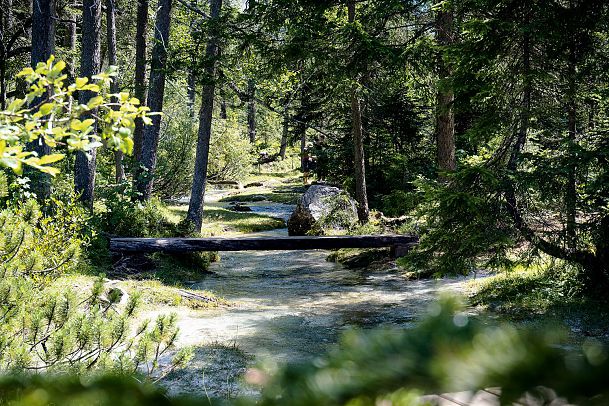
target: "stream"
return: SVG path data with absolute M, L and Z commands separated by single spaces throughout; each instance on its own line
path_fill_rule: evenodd
M 191 288 L 211 291 L 228 300 L 233 305 L 214 309 L 180 314 L 180 334 L 178 346 L 197 346 L 194 358 L 186 369 L 171 374 L 164 382 L 170 393 L 205 393 L 211 396 L 230 397 L 255 391 L 244 384 L 240 378 L 248 367 L 261 364 L 271 366 L 311 359 L 327 350 L 345 329 L 384 326 L 410 327 L 442 290 L 462 290 L 463 278 L 448 278 L 440 280 L 405 280 L 396 270 L 348 269 L 337 263 L 326 261 L 329 251 L 312 250 L 308 251 L 248 251 L 223 253 L 220 261 L 211 265 L 210 271 L 214 273 L 194 284 Z M 253 211 L 284 218 L 291 212 L 291 207 L 267 202 L 253 205 Z M 286 228 L 251 235 L 266 236 L 287 236 Z

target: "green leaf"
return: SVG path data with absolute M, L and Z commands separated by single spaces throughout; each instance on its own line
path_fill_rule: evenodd
M 60 170 L 57 168 L 50 166 L 41 166 L 37 168 L 40 171 L 44 173 L 46 173 L 52 176 L 55 176 L 60 173 Z
M 47 155 L 43 155 L 43 156 L 39 158 L 39 162 L 37 162 L 41 165 L 44 165 L 56 162 L 61 160 L 65 157 L 64 156 L 63 154 L 51 154 Z
M 55 105 L 54 103 L 45 103 L 40 107 L 39 111 L 42 116 L 45 116 L 49 114 L 53 109 Z
M 88 83 L 88 78 L 84 77 L 85 78 L 76 78 L 75 82 L 76 86 L 77 89 L 80 90 Z
M 97 96 L 92 98 L 88 101 L 87 106 L 89 109 L 93 109 L 99 106 L 104 103 L 104 98 L 101 96 Z

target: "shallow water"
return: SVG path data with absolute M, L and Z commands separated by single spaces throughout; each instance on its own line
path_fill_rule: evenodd
M 247 392 L 245 387 L 236 383 L 238 375 L 243 373 L 246 364 L 251 365 L 262 362 L 276 364 L 307 360 L 321 354 L 337 341 L 343 331 L 350 328 L 370 328 L 380 326 L 409 327 L 436 297 L 440 290 L 460 290 L 464 278 L 406 281 L 396 270 L 348 269 L 337 263 L 325 261 L 329 251 L 251 251 L 223 253 L 221 261 L 213 264 L 209 270 L 214 273 L 194 284 L 191 288 L 211 291 L 233 303 L 232 306 L 180 315 L 179 326 L 181 330 L 178 346 L 207 345 L 235 346 L 250 357 L 238 364 L 234 350 L 215 357 L 216 361 L 225 358 L 227 363 L 241 366 L 225 376 L 214 376 L 213 370 L 227 371 L 224 367 L 196 357 L 209 352 L 198 352 L 193 364 L 188 369 L 191 376 L 173 377 L 170 387 L 173 393 L 197 391 L 196 386 L 205 386 L 208 392 L 214 388 L 234 393 Z M 260 236 L 287 236 L 287 229 L 254 234 Z M 200 371 L 208 371 L 205 379 L 198 375 Z
M 261 363 L 278 365 L 311 359 L 325 352 L 346 329 L 385 326 L 410 327 L 435 299 L 440 291 L 461 289 L 463 278 L 407 281 L 395 270 L 361 269 L 348 269 L 337 263 L 325 261 L 330 251 L 313 250 L 309 251 L 250 251 L 222 253 L 220 261 L 210 266 L 211 274 L 189 287 L 193 289 L 209 290 L 229 301 L 233 305 L 210 310 L 181 313 L 179 319 L 180 335 L 177 347 L 196 346 L 195 359 L 186 368 L 171 375 L 164 382 L 170 393 L 208 394 L 214 398 L 254 392 L 239 380 L 246 368 Z M 245 203 L 254 213 L 287 220 L 295 206 L 262 201 Z M 229 208 L 229 203 L 218 202 L 227 192 L 221 191 L 206 196 L 207 205 Z M 251 235 L 260 236 L 287 236 L 287 229 L 281 229 Z

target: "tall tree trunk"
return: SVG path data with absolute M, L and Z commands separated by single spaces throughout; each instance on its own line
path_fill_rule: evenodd
M 219 50 L 218 28 L 214 27 L 208 42 L 206 49 L 206 58 L 208 65 L 205 70 L 209 80 L 203 87 L 201 106 L 199 117 L 199 125 L 197 146 L 193 181 L 188 211 L 186 220 L 191 223 L 196 232 L 200 232 L 203 221 L 204 198 L 207 179 L 207 171 L 212 124 L 212 116 L 214 104 L 216 69 L 216 61 Z M 222 0 L 211 0 L 210 7 L 210 18 L 216 22 L 219 18 L 222 6 Z
M 438 70 L 439 82 L 436 99 L 436 132 L 437 154 L 437 164 L 440 172 L 449 172 L 456 170 L 455 145 L 455 138 L 453 104 L 454 98 L 453 92 L 447 82 L 451 73 L 449 68 L 441 55 L 438 58 Z M 454 40 L 453 25 L 453 14 L 452 10 L 437 10 L 435 17 L 436 41 L 442 47 L 452 44 Z
M 106 35 L 108 54 L 108 59 L 109 65 L 113 66 L 117 65 L 116 27 L 116 0 L 106 0 Z M 115 179 L 116 183 L 122 183 L 125 179 L 125 174 L 123 162 L 124 154 L 119 150 L 114 151 L 115 165 Z M 112 93 L 119 93 L 119 88 L 118 77 L 114 77 L 110 89 Z
M 75 80 L 76 76 L 77 56 L 76 58 L 77 40 L 77 14 L 75 13 L 70 16 L 71 21 L 69 23 L 69 48 L 71 52 L 71 56 L 68 67 L 69 71 L 69 78 L 72 82 Z
M 358 213 L 358 218 L 361 223 L 366 223 L 369 219 L 369 210 L 367 194 L 365 159 L 363 140 L 362 111 L 358 90 L 357 78 L 352 88 L 350 97 L 351 101 L 352 129 L 352 137 L 354 148 L 355 195 L 358 206 L 357 211 Z M 349 23 L 353 24 L 356 19 L 356 5 L 354 0 L 348 0 L 348 15 Z
M 146 67 L 147 48 L 148 14 L 149 4 L 148 0 L 138 0 L 137 10 L 136 31 L 136 54 L 135 67 L 134 90 L 134 96 L 139 100 L 142 105 L 147 105 Z M 144 127 L 142 120 L 138 117 L 135 121 L 135 128 L 133 138 L 134 144 L 133 153 L 136 160 L 139 161 L 141 156 Z
M 3 49 L 2 54 L 0 57 L 0 109 L 4 110 L 6 108 L 7 94 L 7 89 L 6 66 L 6 57 L 4 56 L 6 53 L 6 49 Z M 4 26 L 0 28 L 0 37 L 5 35 L 4 34 L 5 27 Z M 4 44 L 1 45 L 4 48 Z
M 100 72 L 101 62 L 100 50 L 101 40 L 101 0 L 83 0 L 81 67 L 80 76 L 90 78 Z M 80 194 L 80 199 L 92 210 L 93 206 L 95 182 L 96 170 L 96 155 L 97 151 L 94 147 L 86 153 L 81 151 L 77 152 L 75 166 L 75 191 Z M 83 91 L 79 93 L 79 103 L 86 104 L 90 98 L 95 95 L 89 91 Z M 93 131 L 97 131 L 96 127 Z
M 280 147 L 279 155 L 282 160 L 285 160 L 286 156 L 287 147 L 289 134 L 289 124 L 290 120 L 289 113 L 289 109 L 286 107 L 284 107 L 284 114 L 282 126 L 282 133 Z
M 31 55 L 31 64 L 34 69 L 39 62 L 46 62 L 54 52 L 55 38 L 55 0 L 34 0 L 32 4 Z M 51 192 L 51 180 L 49 175 L 32 170 L 28 170 L 27 174 L 30 178 L 32 191 L 36 194 L 39 199 L 45 199 L 49 197 Z M 28 149 L 36 152 L 39 157 L 51 153 L 51 148 L 41 138 L 28 145 Z
M 165 87 L 165 73 L 167 62 L 167 48 L 169 37 L 172 4 L 172 0 L 160 0 L 155 23 L 155 40 L 152 54 L 151 69 L 149 81 L 148 100 L 148 106 L 152 112 L 162 112 Z M 149 200 L 152 194 L 153 180 L 156 167 L 157 155 L 161 121 L 161 115 L 154 115 L 152 118 L 152 124 L 144 129 L 140 162 L 141 165 L 146 172 L 139 175 L 136 180 L 137 188 L 141 200 Z
M 518 134 L 508 162 L 508 169 L 511 171 L 516 171 L 520 154 L 526 142 L 530 119 L 532 86 L 531 79 L 531 68 L 530 64 L 531 52 L 530 34 L 527 31 L 524 35 L 522 46 L 522 62 L 523 69 L 522 73 L 523 79 L 523 91 L 521 108 L 519 120 Z
M 569 155 L 570 161 L 567 166 L 567 181 L 565 197 L 566 221 L 567 246 L 572 249 L 576 248 L 577 239 L 576 230 L 577 223 L 576 220 L 577 195 L 577 165 L 573 155 Z M 576 51 L 574 42 L 572 39 L 569 49 L 568 72 L 567 108 L 568 140 L 568 147 L 571 151 L 576 145 L 577 141 L 576 137 L 577 127 L 576 76 Z
M 255 95 L 256 87 L 254 79 L 248 79 L 248 90 L 247 88 L 248 95 L 247 118 L 248 128 L 248 132 L 250 143 L 254 144 L 256 141 L 256 108 Z
M 8 51 L 6 47 L 5 40 L 7 38 L 10 31 L 9 27 L 9 23 L 12 4 L 4 4 L 7 2 L 4 1 L 0 2 L 1 7 L 0 12 L 0 109 L 4 110 L 6 108 L 7 94 L 6 61 L 7 57 L 6 55 Z

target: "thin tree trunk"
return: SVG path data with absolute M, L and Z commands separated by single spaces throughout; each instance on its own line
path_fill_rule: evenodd
M 69 64 L 69 77 L 72 82 L 75 80 L 76 76 L 77 56 L 76 57 L 77 41 L 77 16 L 74 12 L 71 16 L 72 22 L 69 22 L 69 48 L 71 52 L 71 58 Z
M 216 70 L 216 61 L 219 50 L 217 28 L 216 26 L 211 34 L 209 41 L 206 48 L 206 58 L 208 65 L 205 70 L 210 81 L 203 86 L 201 106 L 199 117 L 199 128 L 193 180 L 188 212 L 186 220 L 191 223 L 196 232 L 200 232 L 203 221 L 204 198 L 207 179 L 207 171 L 212 124 L 212 117 L 214 102 Z M 210 18 L 217 21 L 220 15 L 222 4 L 222 0 L 211 0 L 210 9 Z
M 83 0 L 82 40 L 81 61 L 81 65 L 80 76 L 89 78 L 99 73 L 101 65 L 100 49 L 101 41 L 101 0 Z M 97 151 L 94 147 L 86 153 L 81 151 L 77 152 L 75 166 L 75 191 L 80 194 L 80 199 L 92 210 L 93 206 L 95 182 L 96 170 L 96 157 Z M 89 91 L 83 91 L 79 93 L 79 103 L 86 104 L 90 98 L 95 95 Z M 97 131 L 96 127 L 93 132 Z
M 285 160 L 286 156 L 287 147 L 289 134 L 289 124 L 290 120 L 288 108 L 286 106 L 284 109 L 284 114 L 282 126 L 282 135 L 281 139 L 279 155 L 282 160 Z
M 577 240 L 576 229 L 577 224 L 576 219 L 577 195 L 577 166 L 575 162 L 574 157 L 570 155 L 571 160 L 566 167 L 568 172 L 565 198 L 567 246 L 573 249 L 576 247 Z M 576 64 L 575 45 L 573 41 L 570 45 L 568 67 L 568 84 L 567 101 L 568 135 L 569 149 L 573 149 L 576 145 L 577 117 L 576 86 Z
M 194 69 L 190 69 L 188 73 L 188 78 L 187 101 L 188 99 L 187 105 L 189 113 L 190 118 L 194 120 L 195 116 L 195 112 L 196 90 L 196 75 L 195 77 Z
M 523 62 L 523 92 L 519 123 L 518 135 L 510 156 L 508 163 L 508 169 L 511 171 L 516 171 L 520 154 L 526 142 L 528 132 L 530 117 L 532 85 L 530 75 L 530 54 L 531 50 L 530 37 L 529 33 L 525 33 L 522 46 L 523 54 L 522 58 Z
M 220 104 L 220 118 L 224 120 L 228 119 L 227 118 L 227 110 L 226 95 L 223 89 L 223 87 L 220 92 L 221 101 Z
M 256 87 L 254 79 L 248 79 L 248 99 L 247 114 L 248 132 L 250 143 L 254 144 L 256 141 L 256 106 L 255 95 Z
M 6 68 L 6 58 L 1 56 L 0 61 L 0 107 L 3 111 L 6 107 L 7 95 Z
M 453 105 L 454 97 L 452 89 L 448 85 L 447 81 L 450 77 L 450 70 L 440 54 L 438 61 L 438 72 L 440 81 L 437 92 L 436 103 L 436 132 L 437 154 L 437 164 L 440 172 L 449 172 L 456 170 L 455 145 L 455 135 Z M 436 33 L 436 40 L 439 45 L 443 47 L 452 44 L 454 39 L 453 28 L 453 12 L 445 10 L 438 10 L 435 15 Z
M 32 4 L 31 53 L 31 66 L 35 68 L 39 62 L 46 62 L 54 52 L 55 38 L 55 7 L 54 0 L 34 0 Z M 41 200 L 47 199 L 51 193 L 51 179 L 49 175 L 32 170 L 28 170 L 27 173 L 31 180 L 31 186 L 32 190 L 37 196 Z M 49 154 L 52 149 L 41 138 L 28 145 L 28 149 L 36 152 L 39 157 Z
M 10 31 L 8 26 L 11 12 L 11 5 L 9 1 L 7 5 L 4 0 L 0 4 L 3 7 L 0 10 L 0 82 L 0 109 L 4 110 L 6 107 L 7 96 L 6 59 L 6 55 L 8 51 L 5 44 L 5 38 L 7 38 Z
M 169 37 L 172 4 L 172 0 L 160 0 L 155 23 L 155 41 L 152 53 L 151 69 L 149 82 L 148 99 L 148 106 L 152 112 L 162 112 L 165 87 L 165 73 L 167 62 L 167 49 Z M 154 115 L 152 118 L 152 124 L 144 129 L 140 164 L 146 172 L 139 175 L 136 181 L 137 187 L 141 200 L 150 200 L 152 193 L 154 173 L 156 168 L 157 154 L 161 121 L 161 115 Z
M 351 101 L 352 129 L 352 137 L 354 148 L 355 195 L 358 206 L 357 211 L 358 213 L 358 218 L 361 223 L 366 223 L 369 219 L 369 210 L 367 194 L 365 159 L 363 140 L 362 112 L 358 89 L 357 78 L 355 83 L 352 88 L 350 97 Z M 356 17 L 356 6 L 354 0 L 349 0 L 348 5 L 348 15 L 349 23 L 354 24 Z
M 134 90 L 134 96 L 140 101 L 141 105 L 147 105 L 146 67 L 148 19 L 148 12 L 149 4 L 148 0 L 138 0 L 137 10 L 136 33 L 136 54 L 135 67 Z M 141 118 L 135 119 L 135 128 L 133 138 L 134 144 L 133 153 L 136 160 L 139 161 L 141 156 L 144 126 Z
M 307 128 L 305 124 L 303 124 L 299 123 L 298 127 L 298 131 L 300 135 L 300 145 L 301 167 L 301 171 L 303 171 L 304 172 L 307 165 L 306 160 L 307 160 L 306 151 L 306 145 L 307 139 L 306 132 Z
M 106 0 L 106 26 L 108 57 L 109 66 L 117 66 L 116 32 L 116 0 Z M 116 183 L 122 183 L 125 179 L 125 174 L 123 162 L 124 155 L 121 150 L 114 151 L 115 165 L 115 179 Z M 118 77 L 114 77 L 111 86 L 111 93 L 119 93 L 119 88 Z

